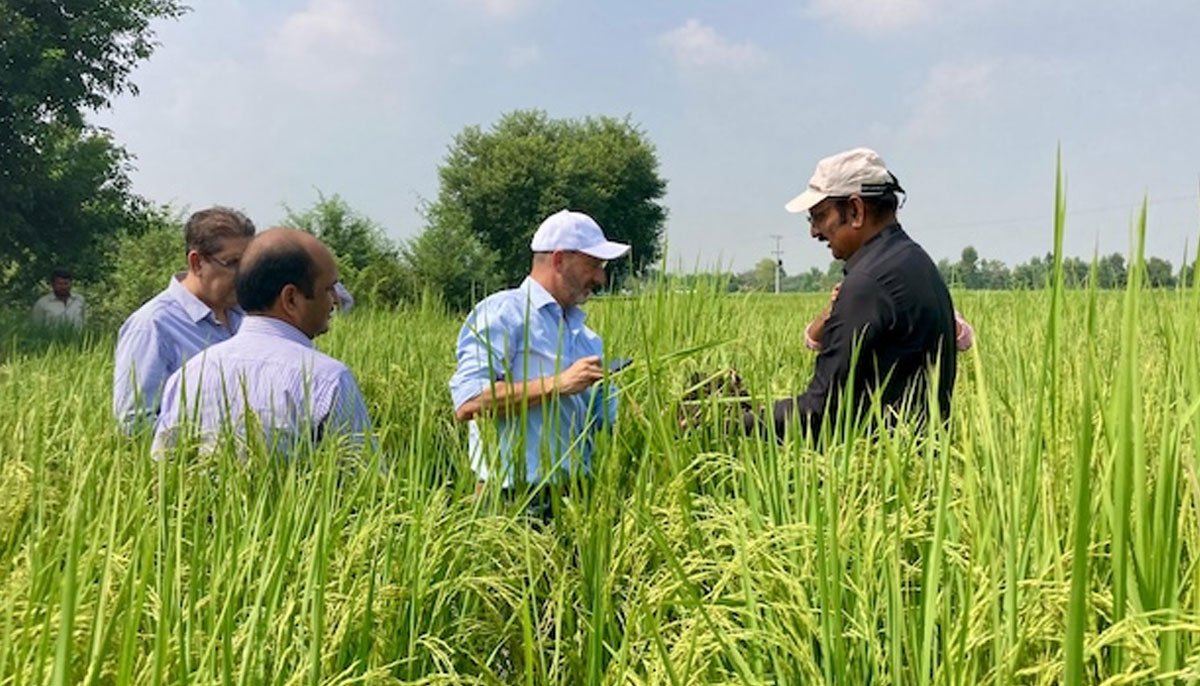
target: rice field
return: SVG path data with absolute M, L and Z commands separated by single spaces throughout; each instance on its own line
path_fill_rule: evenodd
M 718 402 L 705 406 L 702 425 L 681 431 L 678 406 L 692 376 L 736 368 L 758 401 L 803 389 L 812 367 L 802 328 L 826 296 L 727 296 L 714 287 L 680 294 L 668 284 L 640 296 L 593 301 L 589 320 L 611 352 L 638 360 L 619 378 L 624 405 L 614 434 L 599 441 L 595 479 L 565 498 L 552 524 L 532 527 L 515 506 L 474 494 L 463 426 L 455 424 L 446 387 L 459 320 L 433 303 L 395 312 L 357 312 L 338 318 L 318 345 L 355 369 L 380 435 L 380 452 L 358 458 L 329 448 L 286 463 L 253 453 L 245 463 L 225 451 L 153 462 L 147 437 L 125 440 L 109 420 L 112 336 L 34 346 L 5 342 L 0 363 L 0 684 L 831 684 L 1200 683 L 1200 290 L 1143 291 L 1133 277 L 1128 292 L 1061 291 L 956 294 L 956 304 L 977 329 L 976 347 L 961 356 L 952 425 L 872 435 L 859 426 L 836 426 L 822 451 L 794 435 L 779 443 L 725 433 Z

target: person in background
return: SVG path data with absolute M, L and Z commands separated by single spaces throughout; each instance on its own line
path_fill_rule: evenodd
M 829 302 L 820 314 L 815 317 L 807 326 L 805 330 L 805 345 L 809 350 L 820 351 L 821 347 L 820 342 L 824 332 L 825 325 L 828 320 L 841 285 L 839 281 L 831 290 Z M 973 328 L 962 315 L 955 309 L 955 344 L 958 351 L 965 351 L 972 347 L 974 339 L 974 333 Z
M 335 292 L 340 312 L 344 314 L 350 312 L 353 308 L 355 304 L 354 298 L 340 281 L 335 284 Z
M 315 349 L 313 339 L 327 331 L 331 313 L 337 302 L 338 271 L 332 254 L 322 242 L 310 234 L 290 228 L 273 228 L 255 237 L 243 255 L 236 283 L 237 298 L 246 315 L 237 334 L 198 353 L 169 377 L 164 388 L 162 410 L 155 429 L 154 454 L 161 455 L 176 443 L 180 429 L 186 425 L 196 429 L 204 446 L 212 447 L 224 430 L 230 430 L 246 441 L 248 426 L 260 427 L 266 448 L 288 456 L 304 445 L 340 437 L 359 447 L 370 438 L 371 426 L 364 400 L 352 372 L 343 363 Z
M 607 240 L 600 226 L 587 214 L 563 210 L 545 219 L 531 238 L 532 264 L 528 277 L 516 288 L 492 294 L 474 307 L 461 330 L 457 341 L 457 369 L 448 383 L 457 420 L 469 422 L 470 460 L 480 484 L 495 478 L 505 490 L 520 484 L 536 485 L 544 481 L 563 482 L 570 473 L 589 474 L 593 433 L 612 424 L 616 413 L 616 393 L 606 393 L 597 384 L 605 375 L 602 339 L 584 323 L 586 314 L 580 307 L 595 289 L 606 284 L 605 264 L 626 254 L 631 246 Z M 496 420 L 499 444 L 494 451 L 483 447 L 478 421 Z
M 241 256 L 256 231 L 254 225 L 242 212 L 219 206 L 193 213 L 185 225 L 186 271 L 173 275 L 165 289 L 129 316 L 120 329 L 116 344 L 112 410 L 119 425 L 126 434 L 152 426 L 159 410 L 162 385 L 168 376 L 181 367 L 184 362 L 212 344 L 229 339 L 237 331 L 243 316 L 236 299 L 235 278 Z
M 73 274 L 64 268 L 55 268 L 50 275 L 51 293 L 42 296 L 35 302 L 32 312 L 32 320 L 34 324 L 45 326 L 69 326 L 77 329 L 82 328 L 85 318 L 85 299 L 80 295 L 72 293 Z
M 791 213 L 807 212 L 811 237 L 829 245 L 833 258 L 843 260 L 845 276 L 821 332 L 821 348 L 812 378 L 803 394 L 775 402 L 767 418 L 754 409 L 743 414 L 746 431 L 757 432 L 764 423 L 772 423 L 778 437 L 794 418 L 815 434 L 827 416 L 836 418 L 845 384 L 854 379 L 849 393 L 855 414 L 861 413 L 873 393 L 878 392 L 884 410 L 900 410 L 911 391 L 913 404 L 909 410 L 922 419 L 929 412 L 926 389 L 931 386 L 942 418 L 948 417 L 956 372 L 954 311 L 950 294 L 933 261 L 903 230 L 895 217 L 903 188 L 875 151 L 859 147 L 820 160 L 805 190 L 784 206 Z M 930 379 L 930 365 L 937 365 L 937 374 Z

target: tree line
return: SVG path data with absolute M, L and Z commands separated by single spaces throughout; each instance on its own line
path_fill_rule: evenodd
M 130 74 L 157 47 L 151 22 L 184 16 L 188 8 L 175 0 L 38 0 L 34 2 L 0 2 L 0 298 L 18 310 L 46 288 L 46 278 L 53 267 L 68 267 L 89 297 L 91 317 L 118 320 L 160 289 L 184 263 L 182 223 L 188 210 L 158 205 L 134 192 L 129 176 L 133 155 L 114 143 L 109 132 L 89 124 L 86 115 L 110 106 L 114 97 L 138 92 Z M 619 280 L 641 272 L 660 257 L 666 209 L 659 201 L 666 192 L 654 148 L 643 131 L 628 119 L 603 116 L 556 120 L 535 109 L 506 113 L 492 127 L 468 126 L 455 136 L 438 171 L 439 195 L 422 205 L 423 224 L 411 240 L 392 241 L 379 223 L 353 210 L 339 195 L 321 195 L 312 207 L 287 212 L 283 219 L 252 217 L 261 228 L 278 222 L 307 230 L 321 237 L 337 255 L 343 280 L 360 301 L 386 306 L 433 295 L 455 308 L 467 307 L 477 296 L 504 285 L 516 285 L 529 268 L 529 242 L 541 219 L 564 208 L 586 212 L 598 221 L 611 239 L 632 244 L 631 258 L 611 266 L 611 275 Z M 219 197 L 203 204 L 223 204 Z
M 1053 266 L 1053 255 L 1036 256 L 1010 268 L 1002 260 L 981 259 L 974 246 L 966 246 L 956 262 L 944 257 L 936 264 L 944 280 L 953 287 L 968 290 L 1025 290 L 1044 288 L 1049 282 Z M 843 278 L 842 263 L 834 259 L 825 270 L 814 267 L 796 274 L 782 273 L 780 283 L 781 292 L 802 292 L 827 291 Z M 1190 286 L 1195 277 L 1196 263 L 1183 263 L 1177 271 L 1170 261 L 1159 257 L 1149 257 L 1144 260 L 1144 283 L 1150 288 L 1172 288 L 1178 286 Z M 752 268 L 743 272 L 718 275 L 732 292 L 774 291 L 776 260 L 764 257 Z M 1126 286 L 1129 268 L 1125 256 L 1119 253 L 1095 257 L 1095 286 L 1100 289 L 1120 289 Z M 1076 257 L 1063 257 L 1064 284 L 1070 288 L 1089 288 L 1093 283 L 1093 260 Z

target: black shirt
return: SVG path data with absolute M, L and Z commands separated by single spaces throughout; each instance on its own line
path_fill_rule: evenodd
M 951 394 L 956 374 L 955 321 L 951 296 L 932 259 L 895 223 L 866 241 L 845 263 L 845 276 L 825 327 L 813 377 L 803 395 L 776 403 L 774 415 L 777 432 L 782 435 L 783 425 L 796 413 L 817 431 L 826 408 L 835 413 L 853 364 L 854 371 L 853 392 L 857 411 L 862 411 L 873 389 L 880 388 L 881 401 L 885 407 L 898 407 L 911 388 L 913 410 L 922 417 L 927 409 L 926 366 L 939 363 L 936 393 L 942 418 L 949 416 Z M 862 340 L 857 360 L 851 360 L 856 339 Z

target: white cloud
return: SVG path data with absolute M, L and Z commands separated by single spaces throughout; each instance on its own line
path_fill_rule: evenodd
M 659 36 L 658 43 L 670 52 L 678 66 L 685 68 L 726 67 L 743 68 L 757 65 L 766 61 L 766 53 L 752 42 L 735 43 L 722 36 L 714 29 L 704 24 L 697 19 L 691 18 L 682 25 Z
M 941 0 L 811 0 L 808 6 L 808 13 L 816 18 L 827 19 L 863 32 L 877 35 L 902 30 L 928 19 L 941 4 Z
M 515 15 L 522 10 L 529 4 L 529 0 L 459 0 L 464 4 L 475 6 L 481 8 L 490 15 L 503 17 Z
M 511 69 L 518 70 L 527 66 L 537 61 L 540 57 L 540 49 L 535 45 L 528 45 L 524 46 L 517 46 L 510 49 L 508 53 L 507 62 Z
M 358 73 L 364 65 L 392 53 L 395 47 L 373 16 L 372 0 L 310 0 L 305 9 L 288 17 L 268 44 L 268 55 L 289 81 L 318 88 L 352 83 L 358 81 Z
M 1008 112 L 1010 118 L 1028 112 L 1062 92 L 1078 69 L 1063 61 L 1016 58 L 959 60 L 943 62 L 932 67 L 922 85 L 914 93 L 910 115 L 899 128 L 899 134 L 905 142 L 912 143 L 953 136 L 981 121 L 992 121 L 995 116 Z

